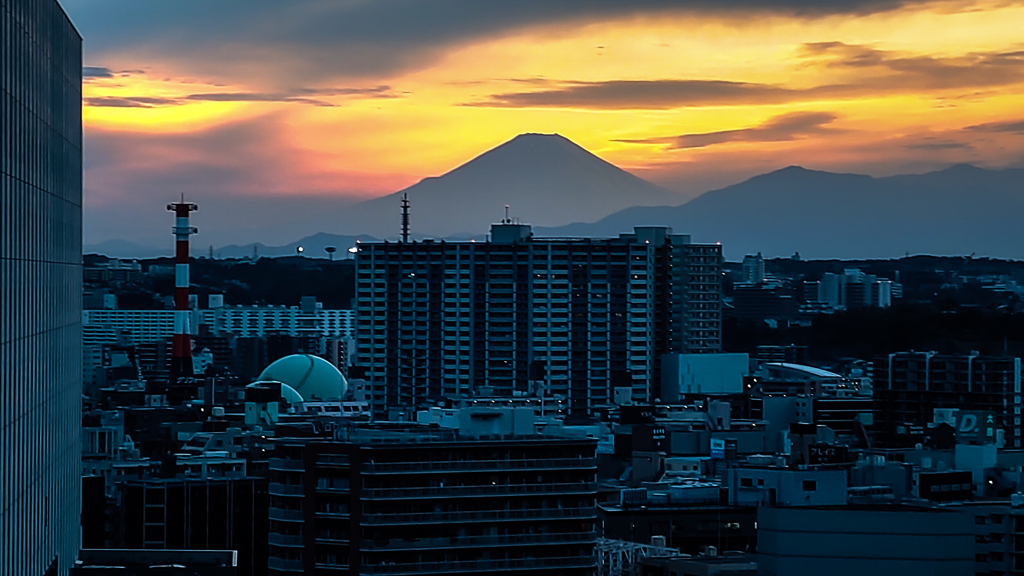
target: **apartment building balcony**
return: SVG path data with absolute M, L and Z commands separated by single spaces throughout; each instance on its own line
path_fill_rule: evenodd
M 274 533 L 268 533 L 267 540 L 268 544 L 283 547 L 298 547 L 300 548 L 304 546 L 303 537 L 302 535 L 289 535 Z
M 322 511 L 318 510 L 314 513 L 317 518 L 334 519 L 348 519 L 350 516 L 349 512 L 333 511 Z
M 409 540 L 402 538 L 396 538 L 385 541 L 363 540 L 362 545 L 363 550 L 395 551 L 402 550 L 410 551 L 421 550 L 502 546 L 537 545 L 559 545 L 577 543 L 595 542 L 597 535 L 596 531 L 582 532 L 529 534 L 517 534 L 474 536 L 461 536 L 417 539 Z
M 459 497 L 471 497 L 491 495 L 569 494 L 595 492 L 597 485 L 592 482 L 581 482 L 577 483 L 529 484 L 525 485 L 505 484 L 465 486 L 439 486 L 398 488 L 363 488 L 361 500 L 385 500 L 396 499 L 401 500 L 414 498 Z
M 302 510 L 296 510 L 276 508 L 271 508 L 268 512 L 268 518 L 272 520 L 288 522 L 298 522 L 300 523 L 304 521 L 304 515 Z
M 302 485 L 283 484 L 271 482 L 268 487 L 268 492 L 270 495 L 281 496 L 302 496 L 304 493 Z
M 364 464 L 364 474 L 391 474 L 411 472 L 450 472 L 490 470 L 506 471 L 511 470 L 542 470 L 565 469 L 583 469 L 596 467 L 596 458 L 569 458 L 567 459 L 533 459 L 511 460 L 477 460 L 471 461 L 461 460 L 414 462 L 371 462 Z
M 595 567 L 597 563 L 596 557 L 590 556 L 583 557 L 551 558 L 532 558 L 501 560 L 482 560 L 458 562 L 428 563 L 429 562 L 401 564 L 396 563 L 375 565 L 363 565 L 360 570 L 366 574 L 391 574 L 395 575 L 414 574 L 441 574 L 480 573 L 484 571 L 498 571 L 503 574 L 513 570 L 533 570 L 545 568 L 568 568 L 573 567 L 580 568 Z
M 523 520 L 564 520 L 578 518 L 597 518 L 597 508 L 591 507 L 579 508 L 531 508 L 523 510 L 477 510 L 406 513 L 363 514 L 361 524 L 383 525 L 424 524 L 444 524 L 450 522 L 466 522 L 478 521 L 501 522 Z
M 342 574 L 349 574 L 349 565 L 318 563 L 315 566 L 317 574 L 325 573 L 329 574 L 333 573 Z
M 270 458 L 268 464 L 269 469 L 273 471 L 297 471 L 302 472 L 304 469 L 302 461 L 278 458 Z
M 302 560 L 289 560 L 272 557 L 268 558 L 267 565 L 270 570 L 279 572 L 294 573 L 304 573 L 303 564 Z

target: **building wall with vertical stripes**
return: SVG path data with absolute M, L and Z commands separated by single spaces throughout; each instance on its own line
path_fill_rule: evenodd
M 80 538 L 80 413 L 82 368 L 81 295 L 82 156 L 81 99 L 82 66 L 80 37 L 56 0 L 0 0 L 0 249 L 0 576 L 40 576 L 56 563 L 57 572 L 65 575 L 76 557 Z

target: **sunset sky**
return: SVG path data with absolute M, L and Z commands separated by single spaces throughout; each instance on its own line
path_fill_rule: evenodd
M 162 205 L 182 193 L 202 206 L 197 218 L 202 243 L 287 242 L 315 232 L 358 233 L 330 228 L 330 214 L 357 200 L 385 194 L 448 170 L 523 132 L 559 133 L 614 164 L 680 193 L 679 204 L 699 193 L 788 165 L 878 175 L 927 171 L 963 161 L 987 167 L 1022 166 L 1024 148 L 1024 2 L 931 2 L 858 0 L 630 0 L 349 0 L 62 0 L 85 41 L 85 243 L 124 238 L 152 245 L 170 244 L 170 220 Z

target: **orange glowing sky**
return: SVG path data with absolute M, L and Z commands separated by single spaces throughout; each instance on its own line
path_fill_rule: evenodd
M 473 1 L 237 1 L 159 0 L 64 0 L 64 5 L 85 39 L 86 243 L 115 238 L 164 239 L 162 202 L 182 191 L 234 216 L 210 241 L 246 241 L 259 229 L 267 241 L 286 241 L 327 225 L 305 217 L 311 212 L 390 192 L 445 171 L 522 132 L 560 133 L 610 162 L 680 193 L 680 203 L 696 194 L 787 165 L 879 175 L 930 170 L 965 161 L 990 168 L 1021 164 L 1024 153 L 1024 2 L 837 1 L 824 8 L 809 0 L 738 1 L 722 12 L 720 2 L 511 0 L 503 4 Z

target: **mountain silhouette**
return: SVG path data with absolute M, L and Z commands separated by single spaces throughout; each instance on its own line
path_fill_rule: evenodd
M 339 215 L 337 232 L 348 235 L 367 234 L 383 238 L 396 238 L 400 233 L 401 198 L 407 194 L 411 205 L 411 232 L 417 237 L 476 236 L 487 232 L 490 224 L 504 218 L 504 205 L 510 205 L 510 216 L 541 226 L 556 226 L 575 221 L 593 221 L 630 206 L 672 205 L 679 202 L 679 196 L 629 173 L 603 160 L 560 135 L 521 134 L 441 176 L 426 178 L 409 188 L 347 208 Z
M 695 242 L 722 242 L 726 257 L 735 260 L 748 253 L 762 252 L 766 256 L 787 256 L 797 253 L 806 258 L 891 258 L 909 254 L 980 255 L 1002 258 L 1024 258 L 1024 249 L 1019 241 L 1021 221 L 1024 216 L 1024 169 L 988 170 L 969 165 L 956 165 L 944 170 L 918 175 L 903 175 L 880 178 L 809 170 L 794 166 L 757 176 L 738 184 L 704 194 L 678 207 L 653 209 L 642 207 L 627 208 L 593 223 L 580 223 L 535 231 L 539 235 L 605 236 L 627 231 L 637 225 L 669 225 L 678 233 L 690 234 Z
M 394 194 L 353 205 L 338 214 L 333 233 L 319 233 L 282 246 L 254 244 L 225 246 L 213 252 L 220 257 L 265 256 L 291 255 L 301 245 L 309 257 L 326 257 L 325 246 L 335 246 L 339 258 L 356 242 L 399 237 L 402 197 L 407 193 L 411 204 L 411 231 L 414 238 L 483 239 L 490 225 L 504 217 L 504 205 L 510 205 L 510 215 L 533 225 L 536 236 L 616 236 L 639 225 L 666 225 L 700 243 L 722 242 L 724 255 L 733 261 L 757 252 L 773 258 L 798 253 L 805 258 L 893 258 L 909 254 L 976 255 L 997 258 L 1024 259 L 1024 245 L 1019 241 L 1024 213 L 1024 169 L 989 170 L 963 163 L 932 173 L 876 178 L 864 175 L 831 173 L 791 166 L 704 194 L 678 206 L 679 196 L 633 175 L 601 159 L 559 135 L 523 134 L 438 177 L 431 177 Z M 114 239 L 85 249 L 120 257 L 144 257 L 160 250 Z

